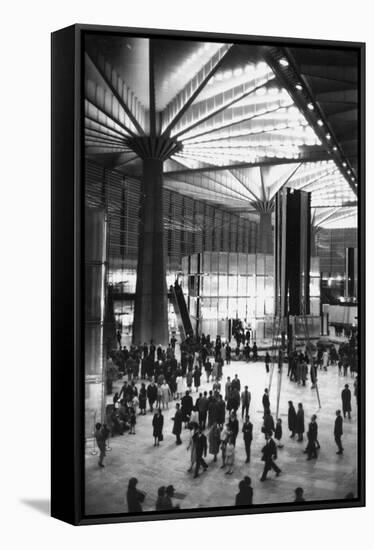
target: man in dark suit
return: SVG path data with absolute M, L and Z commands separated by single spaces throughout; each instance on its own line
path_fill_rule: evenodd
M 182 418 L 185 423 L 186 427 L 192 412 L 193 404 L 193 400 L 189 393 L 189 391 L 186 391 L 185 395 L 181 400 L 181 404 Z
M 265 462 L 263 473 L 259 481 L 265 481 L 268 472 L 272 469 L 276 472 L 277 477 L 280 475 L 281 471 L 279 467 L 274 462 L 277 458 L 277 449 L 274 441 L 272 438 L 272 432 L 265 434 L 266 443 L 262 450 L 263 455 L 261 460 Z
M 245 446 L 246 456 L 246 463 L 250 463 L 250 455 L 251 445 L 253 437 L 253 425 L 250 421 L 248 415 L 246 415 L 244 424 L 243 425 L 242 429 L 244 442 Z
M 318 437 L 318 426 L 316 420 L 316 415 L 313 415 L 309 424 L 309 428 L 307 433 L 308 443 L 306 448 L 304 452 L 308 454 L 307 460 L 311 460 L 313 458 L 317 458 L 316 444 Z
M 242 412 L 242 419 L 244 416 L 244 412 L 246 417 L 248 414 L 251 398 L 251 394 L 248 389 L 248 386 L 245 386 L 244 390 L 241 394 Z
M 341 441 L 341 437 L 343 434 L 343 419 L 341 415 L 341 411 L 337 409 L 336 413 L 336 417 L 334 427 L 334 433 L 335 441 L 338 447 L 338 450 L 336 454 L 343 454 L 343 449 Z
M 266 414 L 268 411 L 270 414 L 270 402 L 269 397 L 268 390 L 269 389 L 265 388 L 263 398 L 262 397 L 262 402 L 264 410 L 264 414 Z
M 348 384 L 345 384 L 345 386 L 341 394 L 342 402 L 342 406 L 344 418 L 346 418 L 346 414 L 348 414 L 348 419 L 351 419 L 351 392 Z
M 207 453 L 207 438 L 202 432 L 201 428 L 199 428 L 197 433 L 193 437 L 193 439 L 196 451 L 196 460 L 195 473 L 194 478 L 197 478 L 199 475 L 199 470 L 201 464 L 205 471 L 208 467 L 203 457 L 206 457 Z

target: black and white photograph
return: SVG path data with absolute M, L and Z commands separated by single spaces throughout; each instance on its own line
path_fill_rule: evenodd
M 360 351 L 362 339 L 360 217 L 361 178 L 362 64 L 358 44 L 240 38 L 193 33 L 86 31 L 82 34 L 82 110 L 84 226 L 84 456 L 83 493 L 85 517 L 119 516 L 143 518 L 222 509 L 262 513 L 268 509 L 358 506 L 362 500 L 362 363 Z

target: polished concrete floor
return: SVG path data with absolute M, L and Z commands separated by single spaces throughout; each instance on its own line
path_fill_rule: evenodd
M 338 376 L 337 367 L 329 367 L 328 372 L 319 371 L 319 389 L 322 406 L 319 410 L 316 392 L 310 388 L 310 380 L 305 388 L 289 381 L 286 367 L 282 379 L 280 405 L 280 416 L 283 422 L 283 449 L 279 450 L 277 463 L 283 473 L 277 478 L 272 471 L 265 482 L 260 482 L 263 465 L 261 458 L 261 449 L 264 443 L 264 437 L 261 431 L 263 413 L 261 402 L 264 388 L 270 383 L 263 363 L 233 362 L 223 370 L 223 387 L 227 376 L 233 377 L 237 372 L 243 386 L 247 384 L 252 394 L 250 413 L 254 428 L 254 439 L 252 445 L 252 458 L 250 464 L 246 464 L 240 423 L 234 473 L 228 477 L 221 468 L 221 459 L 213 464 L 211 454 L 206 458 L 210 468 L 196 479 L 188 471 L 190 454 L 186 449 L 188 442 L 188 429 L 182 432 L 183 445 L 176 446 L 171 422 L 176 402 L 169 403 L 169 411 L 164 411 L 164 440 L 159 447 L 153 447 L 152 426 L 152 415 L 138 416 L 135 435 L 127 434 L 110 439 L 110 449 L 105 459 L 105 468 L 98 468 L 97 457 L 92 455 L 92 444 L 88 443 L 86 448 L 85 505 L 86 514 L 100 514 L 127 513 L 127 506 L 125 497 L 128 481 L 131 477 L 138 477 L 138 488 L 147 492 L 143 507 L 144 511 L 154 510 L 158 486 L 173 484 L 176 490 L 174 502 L 184 509 L 217 506 L 234 506 L 239 481 L 246 475 L 251 476 L 254 493 L 254 504 L 286 503 L 294 501 L 294 489 L 298 486 L 303 487 L 306 501 L 340 499 L 350 492 L 357 495 L 357 420 L 355 399 L 353 395 L 353 379 Z M 306 428 L 312 414 L 317 414 L 320 448 L 318 460 L 307 461 L 303 451 L 306 445 L 290 438 L 287 425 L 288 400 L 304 403 Z M 343 427 L 344 455 L 337 455 L 333 432 L 336 409 L 341 408 L 340 395 L 345 383 L 349 384 L 352 391 L 352 420 L 345 419 Z M 277 383 L 277 372 L 274 373 L 270 396 L 272 413 L 275 414 Z M 207 385 L 204 374 L 202 380 L 204 384 L 200 391 L 211 389 L 211 383 Z M 198 394 L 193 393 L 194 401 Z

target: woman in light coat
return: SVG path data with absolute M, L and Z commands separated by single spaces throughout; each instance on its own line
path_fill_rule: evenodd
M 162 407 L 168 409 L 168 405 L 171 397 L 171 394 L 169 386 L 166 382 L 165 379 L 163 383 L 161 386 L 162 395 L 161 398 L 162 403 Z
M 181 399 L 181 398 L 184 393 L 184 386 L 183 377 L 180 375 L 178 375 L 176 379 L 177 389 L 177 399 Z

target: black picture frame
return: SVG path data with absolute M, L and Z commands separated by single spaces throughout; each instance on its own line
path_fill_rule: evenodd
M 52 88 L 52 126 L 51 130 L 52 150 L 52 312 L 51 391 L 52 395 L 51 454 L 51 516 L 74 525 L 144 521 L 164 519 L 188 518 L 355 507 L 365 506 L 365 272 L 365 43 L 225 34 L 76 24 L 53 33 L 51 78 Z M 84 515 L 84 434 L 83 331 L 84 292 L 82 269 L 82 260 L 84 249 L 84 161 L 82 115 L 84 76 L 82 68 L 84 38 L 87 33 L 183 39 L 201 39 L 285 46 L 302 46 L 324 48 L 343 48 L 355 50 L 359 58 L 359 152 L 358 238 L 359 244 L 359 284 L 358 305 L 360 329 L 359 334 L 359 360 L 361 376 L 358 415 L 358 472 L 359 488 L 357 497 L 351 500 L 338 500 L 269 505 L 258 505 L 243 509 L 234 506 L 177 511 L 168 513 L 154 512 L 92 516 Z

